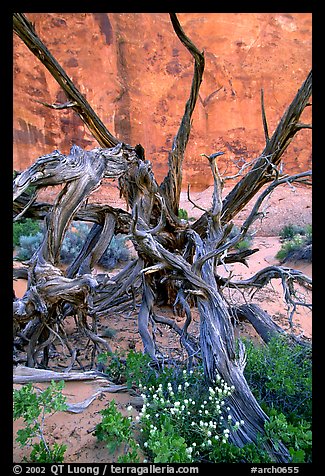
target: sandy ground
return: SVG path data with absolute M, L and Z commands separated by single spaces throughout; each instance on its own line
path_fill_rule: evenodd
M 117 393 L 103 393 L 82 413 L 76 414 L 61 412 L 46 418 L 45 429 L 49 442 L 65 443 L 68 448 L 65 454 L 65 463 L 116 462 L 117 454 L 110 455 L 104 443 L 98 442 L 92 433 L 97 423 L 101 421 L 100 410 L 106 407 L 113 398 L 124 415 L 128 414 L 127 409 L 133 397 L 126 391 Z M 279 263 L 275 256 L 281 245 L 278 235 L 279 230 L 287 223 L 302 224 L 311 224 L 311 194 L 309 190 L 301 187 L 294 189 L 288 188 L 272 195 L 266 217 L 258 227 L 252 246 L 260 251 L 248 258 L 249 268 L 240 264 L 228 265 L 227 269 L 220 270 L 226 277 L 230 271 L 236 277 L 247 277 L 264 267 Z M 130 349 L 142 350 L 141 340 L 137 328 L 136 312 L 128 315 L 109 315 L 100 323 L 102 332 L 106 327 L 116 330 L 116 334 L 110 341 L 113 350 Z M 288 330 L 288 321 L 280 280 L 273 280 L 271 284 L 256 293 L 253 301 L 267 311 L 280 326 Z M 64 392 L 69 403 L 80 402 L 92 395 L 102 384 L 95 381 L 86 382 L 66 382 Z M 302 334 L 307 338 L 312 339 L 312 319 L 311 312 L 302 307 L 297 310 L 294 320 L 296 334 Z M 157 335 L 157 340 L 164 349 L 171 352 L 176 341 L 170 330 L 162 329 L 163 335 Z M 286 263 L 285 266 L 298 269 L 308 276 L 312 274 L 312 265 L 301 261 L 296 263 Z M 202 207 L 209 207 L 212 191 L 208 189 L 205 194 L 195 193 L 195 201 Z M 257 337 L 253 328 L 248 324 L 240 323 L 236 330 L 237 335 Z M 182 193 L 181 207 L 187 209 L 190 217 L 197 217 L 202 213 L 186 201 L 186 194 Z M 14 462 L 18 463 L 26 453 L 26 449 L 22 450 L 15 441 L 13 445 Z M 22 297 L 26 287 L 26 282 L 22 280 L 14 281 L 14 288 L 17 296 Z M 75 333 L 73 319 L 68 324 L 72 338 L 78 346 L 78 337 Z M 193 330 L 198 329 L 199 319 L 197 312 L 193 311 Z M 19 419 L 14 424 L 14 434 L 23 425 Z M 171 316 L 169 309 L 162 309 L 159 313 Z M 34 384 L 39 388 L 44 388 L 44 384 Z M 175 317 L 178 322 L 183 318 Z M 249 212 L 245 210 L 242 215 Z

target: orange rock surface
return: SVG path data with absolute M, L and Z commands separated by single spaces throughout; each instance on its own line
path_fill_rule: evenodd
M 193 117 L 193 125 L 184 162 L 183 187 L 190 183 L 193 190 L 202 190 L 213 183 L 206 159 L 199 154 L 209 154 L 221 150 L 225 152 L 219 162 L 221 171 L 231 174 L 236 171 L 234 164 L 257 157 L 264 149 L 264 136 L 261 115 L 260 92 L 263 87 L 269 130 L 271 134 L 311 68 L 312 13 L 180 13 L 178 17 L 184 30 L 200 50 L 204 50 L 206 63 L 199 99 Z M 133 145 L 140 143 L 145 147 L 147 159 L 151 160 L 157 181 L 161 181 L 166 174 L 168 152 L 178 128 L 190 90 L 193 70 L 193 59 L 174 33 L 167 13 L 26 13 L 27 18 L 34 23 L 36 32 L 85 97 L 109 130 L 121 140 Z M 67 101 L 65 95 L 43 65 L 33 55 L 18 37 L 14 34 L 14 169 L 21 170 L 30 165 L 37 157 L 57 149 L 66 154 L 74 143 L 88 150 L 98 145 L 77 115 L 71 110 L 54 110 L 44 107 L 36 100 L 50 103 Z M 285 154 L 285 172 L 298 172 L 311 167 L 311 131 L 303 130 L 298 134 Z M 302 122 L 310 122 L 311 108 L 307 108 L 302 117 Z

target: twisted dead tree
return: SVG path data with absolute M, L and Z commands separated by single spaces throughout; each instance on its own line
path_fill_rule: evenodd
M 270 138 L 269 136 L 262 94 L 262 116 L 266 142 L 263 152 L 245 168 L 245 174 L 226 197 L 222 199 L 223 181 L 218 168 L 219 151 L 207 156 L 214 182 L 212 205 L 194 224 L 179 219 L 178 214 L 182 177 L 182 163 L 191 128 L 191 119 L 197 100 L 204 70 L 204 56 L 186 35 L 175 14 L 169 14 L 175 33 L 194 59 L 193 81 L 183 117 L 168 157 L 168 173 L 160 185 L 156 182 L 150 161 L 145 158 L 145 151 L 141 145 L 132 146 L 113 136 L 106 128 L 37 35 L 32 25 L 23 14 L 14 14 L 14 31 L 40 60 L 64 90 L 68 101 L 63 104 L 42 104 L 57 109 L 70 108 L 78 114 L 101 146 L 87 152 L 74 145 L 68 155 L 55 151 L 37 159 L 34 164 L 14 178 L 14 220 L 26 216 L 46 220 L 46 231 L 43 242 L 26 267 L 25 273 L 28 279 L 27 291 L 21 299 L 14 298 L 14 330 L 27 341 L 27 366 L 48 366 L 50 344 L 60 338 L 74 357 L 64 330 L 65 316 L 76 315 L 79 328 L 93 342 L 95 350 L 109 347 L 106 341 L 97 335 L 97 323 L 110 310 L 122 310 L 135 305 L 139 307 L 138 328 L 145 352 L 158 364 L 162 357 L 154 338 L 152 328 L 163 323 L 179 336 L 180 344 L 187 352 L 189 365 L 196 359 L 202 359 L 207 379 L 213 383 L 219 374 L 234 390 L 229 403 L 234 421 L 244 420 L 245 425 L 230 437 L 238 447 L 256 440 L 258 434 L 264 433 L 264 423 L 268 418 L 255 399 L 244 377 L 246 357 L 243 343 L 236 352 L 233 316 L 246 315 L 266 341 L 272 333 L 282 332 L 271 318 L 254 304 L 229 305 L 225 297 L 225 289 L 260 289 L 274 279 L 281 279 L 291 324 L 297 305 L 310 305 L 296 299 L 295 284 L 310 288 L 311 280 L 301 272 L 280 266 L 265 268 L 247 280 L 224 279 L 218 270 L 228 263 L 239 262 L 247 265 L 246 258 L 253 251 L 234 251 L 235 245 L 243 239 L 260 214 L 261 205 L 274 188 L 283 184 L 304 181 L 311 175 L 311 171 L 289 176 L 281 174 L 279 167 L 283 153 L 299 130 L 312 127 L 299 121 L 311 95 L 311 71 L 301 86 Z M 113 278 L 91 273 L 115 233 L 128 234 L 138 256 Z M 94 223 L 80 253 L 65 272 L 60 269 L 60 250 L 65 233 L 72 220 L 84 220 Z M 87 199 L 106 177 L 117 179 L 121 193 L 128 205 L 130 212 L 112 207 L 108 204 L 88 204 Z M 187 317 L 182 328 L 173 319 L 158 316 L 158 304 L 163 302 L 178 308 Z M 40 188 L 64 184 L 53 205 L 36 201 Z M 272 441 L 267 441 L 265 447 L 275 461 L 286 462 L 290 459 L 287 449 L 282 445 L 275 447 Z M 233 234 L 233 219 L 253 198 L 256 203 L 237 233 Z M 197 307 L 200 318 L 199 337 L 191 332 L 192 306 Z M 262 186 L 269 184 L 259 195 Z M 42 350 L 42 363 L 38 360 Z

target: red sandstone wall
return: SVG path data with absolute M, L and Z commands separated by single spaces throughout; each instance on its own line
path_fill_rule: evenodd
M 110 131 L 122 141 L 132 144 L 141 143 L 145 148 L 147 158 L 151 160 L 158 183 L 162 180 L 166 172 L 167 157 L 179 125 L 190 89 L 193 69 L 192 57 L 174 34 L 168 13 L 26 13 L 27 17 L 34 23 L 37 33 L 83 94 Z M 193 189 L 203 189 L 213 182 L 206 161 L 200 154 L 223 150 L 221 169 L 228 166 L 228 172 L 233 173 L 232 161 L 254 158 L 263 150 L 264 142 L 260 103 L 260 89 L 264 88 L 266 112 L 271 134 L 311 68 L 311 13 L 282 14 L 276 13 L 180 13 L 178 17 L 185 31 L 198 47 L 205 51 L 206 65 L 198 103 L 193 116 L 193 126 L 184 163 L 184 188 L 189 181 Z M 34 101 L 63 102 L 67 99 L 55 81 L 15 34 L 14 44 L 14 168 L 20 170 L 28 166 L 39 156 L 57 149 L 66 154 L 73 143 L 89 149 L 98 145 L 76 114 L 70 110 L 57 111 L 46 108 Z M 295 172 L 311 166 L 311 131 L 301 131 L 285 154 L 285 172 Z M 312 113 L 308 110 L 302 119 L 308 122 Z

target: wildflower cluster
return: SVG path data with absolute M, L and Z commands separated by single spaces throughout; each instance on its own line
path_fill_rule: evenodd
M 235 387 L 231 387 L 217 375 L 214 387 L 202 388 L 203 384 L 202 379 L 197 379 L 195 373 L 184 370 L 179 383 L 161 383 L 156 387 L 152 386 L 148 387 L 140 386 L 144 403 L 137 420 L 141 423 L 141 430 L 143 437 L 143 447 L 151 451 L 153 442 L 157 443 L 161 435 L 163 425 L 169 425 L 169 435 L 173 428 L 184 441 L 187 460 L 182 462 L 191 462 L 199 459 L 204 455 L 209 453 L 213 446 L 227 443 L 231 431 L 237 430 L 243 421 L 233 423 L 229 408 L 226 404 L 227 399 L 232 393 Z

